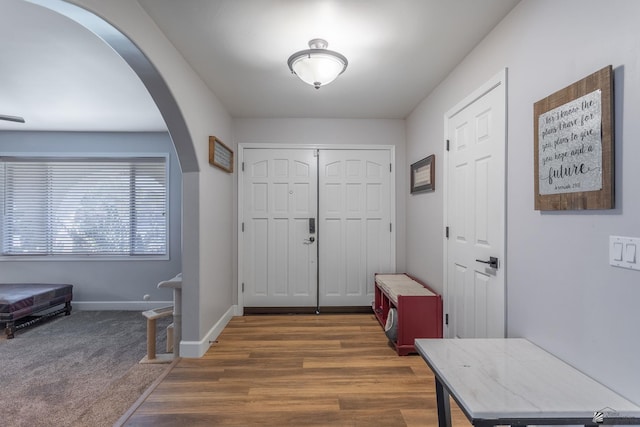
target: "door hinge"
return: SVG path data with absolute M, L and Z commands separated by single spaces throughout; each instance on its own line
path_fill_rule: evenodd
M 241 168 L 244 173 L 245 168 L 245 164 L 246 163 L 242 162 Z
M 392 232 L 392 223 L 390 223 L 390 232 Z
M 449 316 L 447 312 L 445 315 L 445 325 L 448 325 L 449 323 Z
M 446 226 L 445 229 L 445 236 L 448 240 L 449 236 L 449 226 Z
M 245 283 L 243 282 L 241 286 L 241 292 L 244 293 L 245 289 Z
M 242 222 L 241 227 L 241 231 L 243 232 L 245 231 L 245 227 L 244 222 Z
M 319 155 L 319 150 L 317 149 L 316 148 L 313 152 L 314 157 L 318 157 Z
M 446 151 L 449 151 L 450 149 L 450 140 L 447 139 L 446 142 Z
M 390 162 L 390 173 L 392 173 L 392 165 Z

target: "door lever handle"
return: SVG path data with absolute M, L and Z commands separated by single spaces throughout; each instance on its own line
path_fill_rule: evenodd
M 307 245 L 312 244 L 314 241 L 315 243 L 315 237 L 312 236 L 310 237 L 309 238 L 304 240 L 303 243 Z
M 476 259 L 477 262 L 479 262 L 487 264 L 492 268 L 497 269 L 498 267 L 498 258 L 496 257 L 489 257 L 491 258 L 487 261 L 488 260 L 482 260 Z

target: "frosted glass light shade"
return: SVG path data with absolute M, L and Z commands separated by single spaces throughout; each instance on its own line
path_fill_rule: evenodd
M 309 42 L 310 49 L 294 53 L 289 59 L 288 63 L 290 70 L 300 78 L 304 82 L 315 87 L 317 89 L 335 80 L 346 68 L 348 64 L 347 58 L 338 53 L 326 49 L 327 43 L 321 39 L 314 39 Z

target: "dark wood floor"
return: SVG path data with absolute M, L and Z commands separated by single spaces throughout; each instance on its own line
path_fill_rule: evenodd
M 323 314 L 319 315 L 277 315 L 237 317 L 232 320 L 204 357 L 199 359 L 182 359 L 126 422 L 126 426 L 437 426 L 436 404 L 433 374 L 418 355 L 399 357 L 389 345 L 382 329 L 372 314 Z M 470 426 L 463 415 L 452 401 L 453 425 Z

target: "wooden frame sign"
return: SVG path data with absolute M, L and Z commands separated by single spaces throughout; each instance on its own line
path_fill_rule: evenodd
M 209 136 L 209 163 L 229 173 L 233 173 L 234 163 L 234 152 L 217 138 L 214 136 Z
M 612 67 L 608 66 L 593 74 L 539 101 L 534 104 L 534 187 L 535 209 L 543 211 L 552 210 L 614 209 L 614 146 L 613 79 Z
M 410 187 L 410 193 L 429 192 L 435 190 L 435 155 L 431 155 L 415 163 L 411 164 Z

